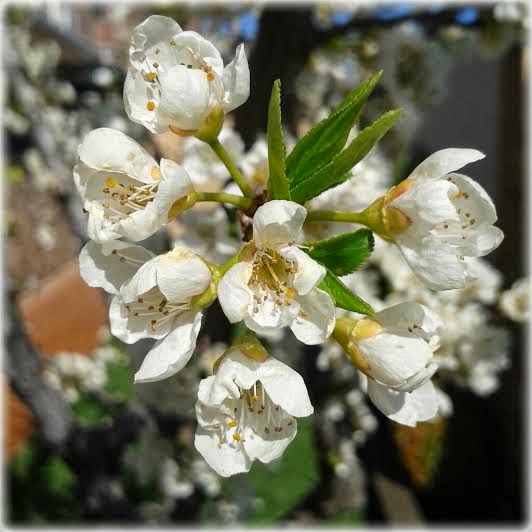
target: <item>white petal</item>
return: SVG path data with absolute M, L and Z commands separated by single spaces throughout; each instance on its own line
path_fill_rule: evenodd
M 185 31 L 176 36 L 175 40 L 176 44 L 175 45 L 176 49 L 190 49 L 194 55 L 202 59 L 217 73 L 221 75 L 223 67 L 223 61 L 217 48 L 209 41 L 199 34 L 193 31 Z
M 159 257 L 155 257 L 143 265 L 142 265 L 130 281 L 122 286 L 121 291 L 121 295 L 125 303 L 129 303 L 135 301 L 140 296 L 146 293 L 157 285 L 157 270 L 160 259 Z
M 79 148 L 79 159 L 88 166 L 97 170 L 124 173 L 145 183 L 152 183 L 151 170 L 159 167 L 154 159 L 135 141 L 120 131 L 107 128 L 99 128 L 88 133 Z
M 250 75 L 249 68 L 243 44 L 241 44 L 236 48 L 235 58 L 225 68 L 223 72 L 222 81 L 225 91 L 222 104 L 223 109 L 227 113 L 243 104 L 249 98 L 250 84 Z
M 253 237 L 256 243 L 257 247 L 276 247 L 292 241 L 298 241 L 300 237 L 300 233 L 308 211 L 303 207 L 294 202 L 282 200 L 274 200 L 268 202 L 257 209 L 253 222 Z
M 260 333 L 263 330 L 269 331 L 286 325 L 282 323 L 283 315 L 283 310 L 281 306 L 277 304 L 272 299 L 268 299 L 263 301 L 257 305 L 257 312 L 250 313 L 246 318 L 246 325 L 253 330 Z
M 410 393 L 391 390 L 369 378 L 368 380 L 367 391 L 370 398 L 377 408 L 389 418 L 398 423 L 409 426 L 416 426 L 417 422 L 430 420 L 437 414 L 438 408 L 438 400 L 433 383 L 429 380 L 426 384 Z
M 465 266 L 453 252 L 442 244 L 441 240 L 432 236 L 428 236 L 423 239 L 415 249 L 403 245 L 399 237 L 395 239 L 404 257 L 418 278 L 429 288 L 436 290 L 446 290 L 464 287 L 466 278 L 465 271 Z
M 439 181 L 417 182 L 408 190 L 399 196 L 389 204 L 398 208 L 408 216 L 412 220 L 413 224 L 418 224 L 422 221 L 427 223 L 429 227 L 440 222 L 454 220 L 459 221 L 459 217 L 457 213 L 456 208 L 450 198 L 457 193 L 457 189 L 454 184 L 446 180 Z
M 280 457 L 295 437 L 297 433 L 297 422 L 294 418 L 291 425 L 284 423 L 283 430 L 279 432 L 271 431 L 267 434 L 263 430 L 256 435 L 250 430 L 246 435 L 244 446 L 246 453 L 251 460 L 258 459 L 264 463 L 268 463 Z
M 132 47 L 130 50 L 130 63 L 138 70 L 147 69 L 146 60 L 147 55 L 152 60 L 156 54 L 158 63 L 165 66 L 175 60 L 175 51 L 170 44 L 170 40 L 183 31 L 180 27 L 172 18 L 158 15 L 152 15 L 134 28 L 131 38 Z M 153 50 L 158 49 L 157 55 Z
M 405 302 L 387 308 L 375 314 L 375 318 L 382 326 L 389 330 L 400 331 L 404 332 L 408 331 L 426 338 L 429 338 L 437 332 L 443 325 L 438 316 L 430 309 L 422 305 L 412 302 Z
M 110 329 L 112 334 L 127 344 L 132 344 L 143 338 L 149 337 L 146 331 L 146 320 L 138 318 L 134 319 L 130 319 L 127 311 L 120 296 L 114 296 L 111 302 L 109 311 Z
M 116 230 L 126 238 L 130 240 L 137 241 L 143 240 L 150 236 L 168 222 L 168 218 L 169 212 L 175 201 L 189 193 L 191 188 L 190 179 L 187 173 L 181 166 L 174 162 L 166 159 L 161 159 L 161 180 L 154 200 L 146 205 L 144 209 L 135 212 L 120 221 Z
M 187 250 L 176 246 L 172 251 L 164 255 L 158 256 L 157 273 L 157 283 L 161 291 L 168 301 L 177 302 L 187 302 L 193 297 L 205 291 L 208 287 L 212 277 L 210 271 L 203 261 Z
M 215 378 L 210 384 L 200 388 L 198 397 L 204 404 L 212 406 L 219 406 L 226 398 L 231 397 L 235 399 L 239 399 L 240 393 L 238 386 L 243 389 L 248 389 L 254 385 L 257 380 L 257 369 L 261 363 L 251 359 L 242 353 L 237 348 L 225 353 L 223 359 L 218 368 Z
M 484 158 L 485 156 L 480 151 L 472 149 L 452 148 L 446 148 L 438 151 L 432 154 L 415 168 L 408 178 L 413 179 L 417 179 L 421 180 L 428 179 L 434 180 L 442 177 L 461 168 L 466 165 Z
M 249 312 L 252 304 L 252 293 L 248 287 L 248 283 L 252 272 L 252 264 L 244 262 L 239 262 L 230 268 L 226 273 L 218 285 L 217 291 L 220 304 L 226 316 L 231 323 L 235 323 L 242 320 Z
M 160 73 L 159 80 L 161 91 L 161 96 L 158 109 L 158 117 L 178 128 L 184 130 L 194 130 L 201 127 L 209 109 L 210 86 L 204 71 L 197 69 L 189 69 L 185 66 L 178 65 L 165 72 Z
M 186 365 L 195 349 L 197 337 L 200 331 L 202 314 L 201 312 L 190 312 L 177 317 L 174 323 L 174 329 L 165 337 L 157 342 L 144 359 L 141 366 L 135 375 L 135 383 L 156 381 L 167 378 L 178 372 Z
M 194 440 L 195 447 L 212 469 L 222 476 L 227 477 L 235 474 L 249 471 L 252 462 L 247 455 L 242 449 L 242 446 L 234 443 L 228 443 L 220 444 L 219 439 L 212 430 L 208 431 L 198 426 Z
M 81 276 L 89 286 L 100 287 L 112 294 L 118 294 L 121 286 L 132 278 L 142 264 L 135 261 L 146 262 L 155 256 L 151 252 L 140 246 L 120 241 L 101 244 L 89 241 L 80 252 L 79 259 Z M 131 260 L 123 261 L 124 256 Z
M 306 295 L 317 285 L 322 281 L 326 274 L 326 269 L 314 260 L 306 253 L 295 246 L 286 246 L 279 249 L 279 253 L 286 259 L 295 262 L 297 266 L 297 271 L 294 276 L 293 286 L 300 295 Z
M 148 83 L 143 78 L 142 73 L 130 67 L 127 73 L 123 91 L 123 97 L 125 109 L 128 116 L 131 120 L 142 125 L 153 133 L 160 133 L 167 132 L 169 122 L 165 118 L 159 115 L 159 96 L 155 88 L 155 84 Z M 154 110 L 150 110 L 146 107 L 149 101 L 153 102 L 157 105 Z
M 123 238 L 133 241 L 140 241 L 144 240 L 153 234 L 163 226 L 156 211 L 152 209 L 143 209 L 145 210 L 135 212 L 122 220 L 120 222 L 117 226 L 117 230 Z
M 449 226 L 449 230 L 454 229 L 451 235 L 445 235 L 445 241 L 448 243 L 455 254 L 468 257 L 481 257 L 486 255 L 498 247 L 504 238 L 503 232 L 497 227 L 489 225 L 484 225 L 476 229 L 463 230 L 459 227 L 454 226 Z
M 291 415 L 297 417 L 305 417 L 311 415 L 314 410 L 307 392 L 306 386 L 300 374 L 282 362 L 270 356 L 266 361 L 259 365 L 257 371 L 257 377 L 262 383 L 264 387 L 274 404 L 278 405 L 286 412 Z
M 200 381 L 198 391 L 198 398 L 200 402 L 207 404 L 209 403 L 209 397 L 211 393 L 212 388 L 215 382 L 216 376 L 211 374 L 210 376 Z M 219 404 L 223 401 L 225 397 L 220 401 L 216 403 Z M 201 424 L 203 422 L 198 419 Z
M 94 202 L 86 201 L 85 200 L 84 207 L 88 212 L 88 221 L 87 232 L 90 239 L 100 243 L 107 242 L 121 238 L 121 234 L 116 230 L 119 228 L 118 224 L 107 224 L 104 218 L 103 208 Z
M 178 199 L 188 194 L 192 189 L 192 185 L 190 177 L 184 167 L 171 160 L 162 158 L 160 164 L 161 178 L 157 196 L 153 203 L 160 202 L 169 207 Z
M 358 346 L 368 363 L 372 377 L 376 380 L 389 386 L 398 386 L 407 382 L 420 372 L 423 372 L 433 358 L 433 352 L 427 342 L 420 338 L 413 335 L 409 336 L 390 333 L 385 331 L 376 335 L 357 342 Z
M 313 345 L 323 343 L 332 333 L 335 323 L 335 307 L 330 295 L 320 289 L 315 288 L 309 294 L 297 298 L 303 312 L 308 313 L 308 316 L 303 317 L 300 312 L 290 327 L 297 338 L 302 342 L 308 345 Z

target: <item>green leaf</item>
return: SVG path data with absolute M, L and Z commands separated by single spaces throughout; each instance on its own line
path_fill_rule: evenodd
M 42 467 L 40 472 L 41 480 L 47 487 L 47 492 L 56 497 L 68 497 L 71 493 L 72 489 L 77 481 L 75 476 L 65 462 L 57 456 L 52 455 Z
M 386 113 L 365 129 L 350 143 L 348 147 L 339 153 L 327 164 L 312 174 L 301 179 L 297 183 L 290 187 L 290 192 L 292 200 L 302 204 L 324 191 L 341 183 L 350 177 L 349 170 L 365 157 L 371 149 L 393 125 L 402 113 L 401 108 Z
M 372 307 L 349 289 L 344 283 L 329 270 L 328 269 L 324 280 L 320 283 L 319 287 L 329 293 L 335 302 L 336 306 L 347 310 L 372 316 L 375 313 Z
M 5 176 L 7 181 L 13 183 L 18 182 L 23 180 L 25 174 L 24 170 L 21 166 L 15 165 L 10 165 L 6 167 Z
M 9 465 L 12 473 L 21 479 L 26 479 L 30 471 L 35 453 L 35 443 L 31 440 L 25 443 L 17 452 L 11 460 Z
M 72 404 L 72 411 L 76 419 L 82 424 L 88 426 L 94 426 L 109 423 L 111 419 L 109 410 L 104 407 L 96 398 L 87 393 L 80 392 L 78 400 Z
M 107 381 L 104 387 L 105 392 L 109 393 L 113 398 L 124 402 L 130 400 L 133 390 L 133 376 L 130 366 L 123 363 L 111 362 L 106 365 L 107 375 Z
M 290 199 L 290 194 L 287 179 L 285 173 L 285 148 L 283 138 L 281 112 L 281 90 L 280 80 L 276 80 L 273 85 L 269 104 L 268 115 L 267 136 L 269 169 L 268 194 L 268 199 Z
M 292 187 L 296 185 L 300 179 L 313 173 L 320 168 L 331 161 L 334 156 L 344 148 L 348 136 L 366 101 L 380 79 L 382 71 L 371 75 L 348 94 L 342 102 L 330 115 L 315 126 L 303 136 L 286 159 L 286 174 Z
M 298 419 L 298 434 L 279 460 L 271 464 L 265 465 L 256 461 L 246 478 L 253 486 L 256 496 L 261 498 L 263 503 L 250 518 L 251 524 L 262 524 L 273 523 L 287 514 L 315 487 L 319 479 L 318 464 L 318 458 L 313 437 L 312 425 L 309 419 Z
M 355 232 L 341 234 L 329 239 L 304 244 L 309 247 L 307 254 L 317 261 L 325 266 L 334 274 L 340 276 L 349 274 L 356 270 L 367 260 L 374 248 L 374 239 L 372 231 L 368 229 L 361 229 Z

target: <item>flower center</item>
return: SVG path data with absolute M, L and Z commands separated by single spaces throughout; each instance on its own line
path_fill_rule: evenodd
M 244 443 L 247 438 L 253 438 L 257 436 L 266 437 L 270 434 L 280 433 L 293 424 L 294 418 L 285 413 L 281 408 L 273 403 L 261 382 L 257 381 L 250 389 L 244 389 L 237 385 L 240 395 L 237 399 L 230 397 L 223 402 L 223 411 L 226 418 L 223 422 L 212 424 L 209 428 L 217 433 L 220 444 L 238 445 Z
M 259 304 L 263 303 L 269 299 L 273 301 L 276 305 L 285 306 L 290 306 L 297 293 L 293 287 L 294 275 L 297 271 L 297 266 L 295 262 L 287 260 L 278 253 L 270 249 L 258 249 L 255 254 L 252 269 L 252 273 L 248 285 L 253 293 L 254 304 L 253 310 L 256 314 L 259 310 Z
M 125 304 L 127 310 L 130 317 L 141 317 L 150 321 L 151 332 L 155 333 L 162 325 L 171 320 L 178 315 L 192 308 L 190 302 L 178 303 L 168 302 L 157 286 L 138 297 L 136 301 Z
M 128 216 L 134 212 L 144 209 L 150 202 L 154 200 L 158 190 L 158 183 L 148 184 L 138 186 L 131 183 L 126 185 L 117 181 L 114 177 L 108 177 L 102 190 L 105 196 L 102 200 L 101 205 L 104 210 L 104 219 L 108 220 L 112 223 L 116 223 Z

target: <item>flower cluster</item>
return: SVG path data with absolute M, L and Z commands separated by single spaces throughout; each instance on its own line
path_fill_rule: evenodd
M 198 383 L 196 448 L 214 470 L 224 477 L 249 470 L 254 459 L 269 463 L 279 457 L 297 434 L 297 419 L 314 413 L 303 378 L 291 367 L 270 355 L 254 335 L 269 337 L 288 327 L 299 342 L 310 346 L 334 339 L 358 373 L 369 398 L 389 419 L 410 426 L 436 417 L 442 398 L 431 379 L 438 367 L 436 351 L 443 322 L 426 306 L 404 299 L 376 312 L 337 277 L 353 272 L 373 251 L 373 236 L 362 241 L 355 235 L 362 260 L 346 257 L 336 238 L 307 242 L 314 221 L 360 223 L 397 247 L 421 282 L 433 290 L 460 289 L 471 276 L 471 262 L 499 246 L 503 233 L 494 226 L 496 211 L 488 195 L 475 181 L 454 171 L 483 157 L 477 150 L 443 149 L 427 159 L 397 186 L 377 192 L 363 183 L 349 207 L 349 174 L 342 170 L 344 184 L 309 202 L 324 189 L 313 191 L 308 184 L 324 164 L 323 141 L 315 129 L 300 142 L 314 142 L 316 150 L 295 147 L 285 166 L 284 148 L 276 151 L 269 125 L 267 143 L 260 140 L 252 157 L 243 158 L 243 148 L 235 142 L 230 154 L 220 141 L 229 134 L 222 128 L 225 115 L 249 98 L 249 70 L 243 44 L 238 47 L 234 58 L 225 68 L 217 47 L 194 31 L 183 31 L 173 19 L 153 15 L 134 29 L 129 52 L 129 67 L 124 89 L 124 101 L 128 117 L 154 133 L 173 132 L 177 141 L 193 136 L 199 155 L 206 150 L 212 162 L 190 161 L 190 173 L 172 159 L 155 160 L 143 147 L 123 133 L 105 127 L 90 132 L 80 146 L 73 178 L 88 216 L 89 241 L 80 253 L 80 273 L 89 285 L 102 288 L 112 295 L 109 314 L 111 333 L 129 345 L 144 339 L 155 339 L 134 377 L 137 384 L 166 379 L 179 373 L 194 355 L 205 311 L 217 298 L 228 321 L 246 330 L 212 365 L 212 374 Z M 139 244 L 180 215 L 182 233 L 171 250 L 158 256 Z M 200 202 L 219 202 L 233 207 L 205 222 L 213 239 L 211 245 L 203 233 L 195 236 L 186 221 L 202 212 L 191 210 Z M 177 481 L 179 464 L 167 461 L 161 471 L 165 491 L 175 498 L 189 496 L 192 486 Z M 360 190 L 374 194 L 363 211 L 343 213 L 316 209 L 340 192 L 344 209 L 363 208 Z M 210 180 L 217 181 L 216 192 L 202 190 L 201 185 Z M 356 132 L 346 130 L 344 141 L 357 143 Z M 351 396 L 355 411 L 362 411 L 360 395 Z M 314 159 L 322 165 L 300 179 Z M 224 188 L 222 182 L 229 176 L 235 183 Z M 329 417 L 336 417 L 338 409 L 330 408 Z M 236 229 L 228 240 L 229 225 Z

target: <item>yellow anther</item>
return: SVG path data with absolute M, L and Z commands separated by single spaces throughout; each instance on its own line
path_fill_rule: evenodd
M 111 177 L 108 177 L 105 182 L 108 187 L 110 188 L 114 188 L 117 184 L 116 180 Z
M 171 46 L 172 45 L 176 45 L 176 43 L 174 39 L 173 39 L 171 40 L 170 41 Z
M 207 73 L 207 77 L 208 81 L 213 81 L 215 78 L 214 72 L 210 71 Z
M 235 420 L 230 421 L 227 425 L 230 428 L 237 426 L 238 422 Z
M 153 81 L 157 78 L 157 74 L 154 72 L 150 72 L 146 74 L 145 75 L 144 77 L 146 81 Z
M 455 194 L 454 199 L 460 199 L 464 197 L 465 196 L 463 192 L 459 191 Z
M 151 170 L 150 174 L 153 180 L 158 181 L 160 178 L 160 172 L 159 167 L 155 166 L 151 169 Z
M 239 433 L 233 433 L 233 435 L 232 436 L 235 441 L 241 441 L 241 437 Z
M 146 106 L 149 111 L 154 111 L 155 107 L 155 102 L 151 101 L 148 101 Z
M 294 288 L 290 287 L 286 289 L 286 297 L 289 299 L 293 299 L 296 295 L 296 291 Z
M 253 395 L 252 398 L 253 401 L 257 401 L 261 398 L 257 395 Z
M 305 318 L 309 316 L 309 313 L 307 311 L 301 310 L 300 309 L 299 315 L 304 318 Z

